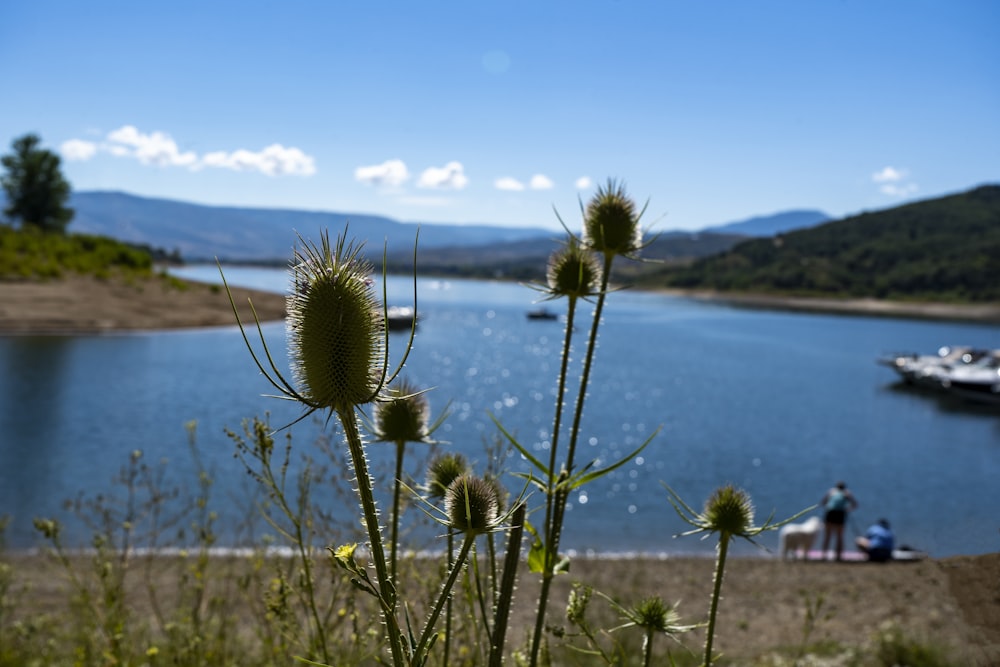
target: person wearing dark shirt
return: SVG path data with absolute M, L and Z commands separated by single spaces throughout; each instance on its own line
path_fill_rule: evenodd
M 858 504 L 852 493 L 848 490 L 845 482 L 839 481 L 834 488 L 830 489 L 819 503 L 824 511 L 824 524 L 823 557 L 826 557 L 831 539 L 834 538 L 836 560 L 840 561 L 842 557 L 843 543 L 843 531 L 847 518 L 848 512 L 857 508 Z

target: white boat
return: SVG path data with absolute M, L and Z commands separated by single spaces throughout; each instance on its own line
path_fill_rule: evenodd
M 891 368 L 908 384 L 939 391 L 966 400 L 1000 405 L 1000 350 L 990 350 L 967 347 L 941 347 L 936 355 L 905 354 L 880 358 L 877 362 Z
M 416 324 L 419 319 L 416 314 L 415 310 L 411 307 L 399 306 L 391 306 L 387 309 L 386 318 L 386 326 L 389 331 L 411 330 Z
M 922 386 L 934 388 L 941 388 L 942 383 L 941 376 L 953 369 L 971 364 L 990 354 L 988 350 L 977 349 L 966 346 L 945 346 L 940 348 L 936 354 L 930 355 L 910 354 L 892 355 L 880 358 L 877 362 L 896 371 L 905 382 Z
M 955 367 L 941 373 L 940 380 L 942 388 L 946 391 L 961 398 L 973 401 L 1000 405 L 1000 351 L 995 351 L 971 363 Z

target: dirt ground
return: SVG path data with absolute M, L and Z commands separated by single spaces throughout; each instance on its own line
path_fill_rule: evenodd
M 950 655 L 960 657 L 963 665 L 1000 666 L 1000 553 L 888 564 L 783 561 L 775 558 L 737 558 L 728 563 L 722 591 L 716 647 L 730 658 L 760 655 L 776 647 L 795 647 L 802 641 L 807 605 L 820 605 L 810 643 L 828 639 L 843 645 L 863 645 L 882 624 L 893 622 L 914 640 L 948 647 Z M 561 589 L 552 599 L 565 601 L 571 579 L 581 579 L 599 589 L 602 580 L 610 590 L 634 591 L 638 596 L 658 594 L 668 603 L 680 602 L 678 609 L 684 619 L 692 623 L 707 617 L 714 560 L 707 558 L 670 558 L 662 560 L 612 561 L 595 559 L 574 561 L 571 576 L 560 582 Z M 531 595 L 532 585 L 529 579 L 521 584 L 518 595 Z
M 79 276 L 71 276 L 59 280 L 45 281 L 20 281 L 0 280 L 0 334 L 83 334 L 232 325 L 235 319 L 226 291 L 216 286 L 186 281 L 186 289 L 180 289 L 157 277 L 137 284 Z M 254 321 L 246 299 L 251 296 L 254 308 L 262 321 L 281 319 L 285 316 L 285 298 L 281 295 L 232 287 L 233 298 L 245 323 Z
M 723 584 L 715 646 L 731 664 L 760 664 L 761 657 L 774 653 L 793 654 L 800 645 L 833 644 L 844 650 L 850 647 L 865 649 L 878 629 L 892 623 L 907 639 L 944 650 L 952 664 L 985 667 L 1000 666 L 1000 553 L 913 562 L 884 564 L 820 562 L 785 562 L 772 557 L 730 559 Z M 678 607 L 682 623 L 699 623 L 707 617 L 714 559 L 702 557 L 677 557 L 660 559 L 574 558 L 570 574 L 557 576 L 551 598 L 548 626 L 565 626 L 565 605 L 573 581 L 583 582 L 629 606 L 653 594 Z M 28 591 L 14 616 L 54 612 L 67 606 L 71 591 L 65 575 L 53 561 L 45 557 L 7 554 L 18 587 Z M 534 619 L 538 587 L 537 575 L 520 572 L 508 638 L 516 644 L 529 636 Z M 619 625 L 620 616 L 595 596 L 587 615 L 596 628 Z M 684 644 L 698 655 L 705 637 L 702 631 L 685 637 Z M 805 643 L 806 611 L 812 608 L 816 621 Z M 175 581 L 157 580 L 164 591 L 173 590 Z M 235 561 L 222 559 L 218 567 L 232 568 Z

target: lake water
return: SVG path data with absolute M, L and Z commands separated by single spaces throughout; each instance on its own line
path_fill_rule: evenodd
M 563 547 L 604 552 L 711 552 L 715 541 L 672 537 L 685 529 L 667 500 L 666 483 L 695 508 L 719 485 L 732 481 L 752 494 L 760 521 L 773 511 L 780 519 L 817 502 L 831 483 L 844 478 L 861 502 L 846 531 L 849 538 L 883 515 L 892 521 L 899 541 L 939 556 L 1000 551 L 1000 411 L 960 406 L 899 387 L 892 372 L 874 361 L 889 351 L 932 351 L 947 343 L 1000 348 L 1000 328 L 983 325 L 748 310 L 657 294 L 623 291 L 608 298 L 584 421 L 579 463 L 597 459 L 605 464 L 631 451 L 660 427 L 661 431 L 641 456 L 572 497 Z M 248 511 L 247 477 L 223 429 L 239 429 L 242 420 L 269 412 L 276 427 L 299 416 L 296 406 L 261 395 L 273 392 L 252 362 L 236 326 L 211 329 L 96 336 L 0 338 L 0 513 L 14 517 L 6 535 L 8 547 L 36 545 L 30 521 L 36 515 L 61 515 L 62 502 L 79 494 L 121 494 L 112 481 L 133 450 L 142 449 L 148 462 L 169 459 L 168 475 L 194 487 L 186 424 L 196 420 L 198 452 L 216 479 L 212 501 L 227 527 Z M 481 465 L 497 433 L 491 413 L 545 460 L 563 323 L 526 319 L 537 293 L 520 285 L 457 280 L 420 280 L 420 327 L 404 375 L 420 385 L 434 387 L 429 400 L 435 413 L 451 401 L 451 415 L 437 436 Z M 230 283 L 284 292 L 286 273 L 277 270 L 229 268 Z M 313 441 L 336 427 L 307 419 L 289 429 L 297 450 L 310 453 Z M 287 368 L 283 323 L 263 327 L 279 368 Z M 373 444 L 369 449 L 384 492 L 392 448 Z M 406 279 L 389 278 L 390 303 L 408 304 L 413 287 Z M 330 491 L 329 507 L 334 516 L 351 517 L 355 502 Z M 178 274 L 217 282 L 215 267 L 187 267 Z M 587 323 L 580 323 L 575 358 L 581 355 Z M 509 470 L 526 470 L 525 463 L 514 456 L 506 462 Z M 393 358 L 407 336 L 393 333 Z M 768 532 L 759 542 L 774 549 L 778 538 Z M 222 542 L 234 543 L 238 536 L 222 528 Z M 511 475 L 506 486 L 516 491 L 521 484 Z

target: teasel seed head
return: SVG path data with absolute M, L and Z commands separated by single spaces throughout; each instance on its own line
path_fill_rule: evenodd
M 344 237 L 338 238 L 336 248 L 331 248 L 328 236 L 324 235 L 321 247 L 306 243 L 303 250 L 296 252 L 296 262 L 292 268 L 293 288 L 287 300 L 287 326 L 290 355 L 299 393 L 311 408 L 318 409 L 345 410 L 372 401 L 382 381 L 385 355 L 383 310 L 374 295 L 370 278 L 372 266 L 359 256 L 360 246 L 345 245 Z
M 426 490 L 429 497 L 438 500 L 445 498 L 448 488 L 454 480 L 468 473 L 469 466 L 464 456 L 456 453 L 446 453 L 436 456 L 430 463 L 427 476 Z
M 657 632 L 668 632 L 676 622 L 677 618 L 675 610 L 669 606 L 658 596 L 654 596 L 643 599 L 632 608 L 630 615 L 638 627 Z
M 563 296 L 573 298 L 586 297 L 596 293 L 600 283 L 601 270 L 596 258 L 590 251 L 582 248 L 575 238 L 571 237 L 566 246 L 556 251 L 550 256 L 547 268 L 547 282 L 550 294 L 555 297 Z
M 635 202 L 627 195 L 624 185 L 613 180 L 609 180 L 606 185 L 600 187 L 587 204 L 584 213 L 584 245 L 588 248 L 606 255 L 634 256 L 642 248 L 642 230 L 639 223 L 640 213 L 636 208 Z
M 426 442 L 429 438 L 430 410 L 426 395 L 420 392 L 417 387 L 406 380 L 402 380 L 389 388 L 386 396 L 374 406 L 374 432 L 377 440 L 387 442 Z
M 705 509 L 703 514 L 707 529 L 734 536 L 741 536 L 753 530 L 754 508 L 749 493 L 730 484 L 721 487 L 715 490 L 706 502 Z
M 496 487 L 484 478 L 466 474 L 455 479 L 448 487 L 445 497 L 445 510 L 450 528 L 473 536 L 487 533 L 498 526 L 500 513 Z

